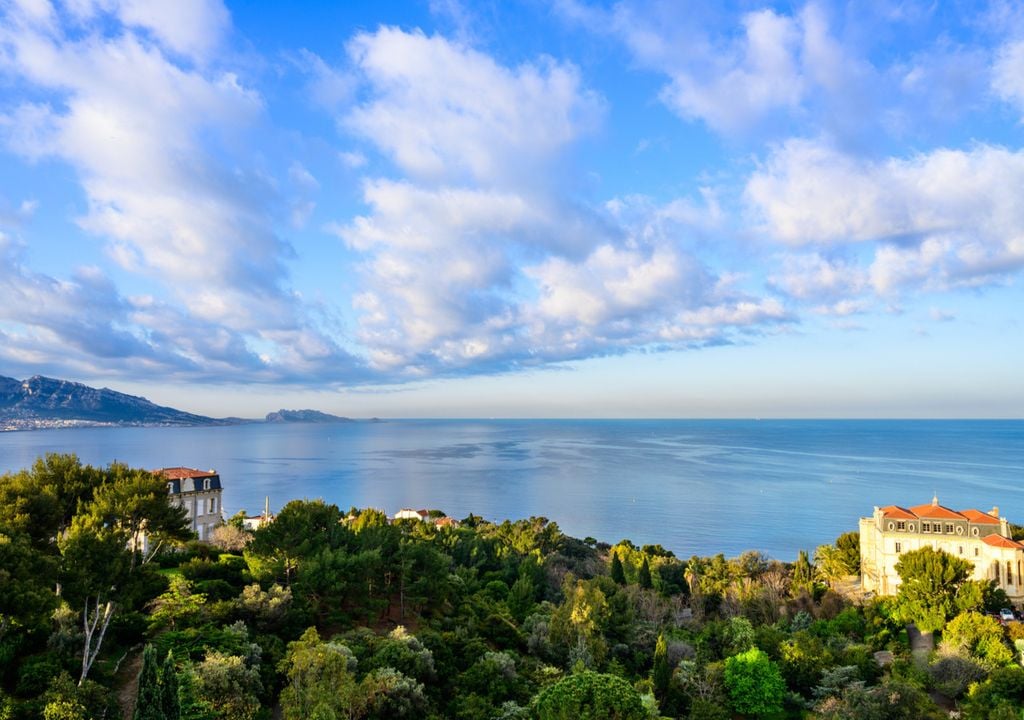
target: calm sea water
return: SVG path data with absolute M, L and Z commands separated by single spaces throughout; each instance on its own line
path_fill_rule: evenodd
M 998 506 L 1013 521 L 1024 523 L 1024 421 L 470 421 L 399 421 L 337 425 L 251 425 L 211 428 L 149 428 L 79 429 L 0 433 L 0 472 L 29 466 L 37 456 L 49 451 L 74 452 L 85 462 L 104 465 L 116 459 L 140 467 L 187 466 L 218 469 L 223 480 L 225 510 L 259 512 L 267 495 L 274 509 L 294 498 L 323 498 L 340 506 L 378 507 L 392 513 L 404 506 L 440 508 L 456 518 L 475 513 L 494 520 L 546 515 L 570 534 L 613 542 L 626 537 L 638 543 L 659 543 L 683 556 L 758 549 L 780 559 L 792 559 L 799 549 L 810 549 L 856 527 L 859 517 L 870 514 L 874 505 L 925 503 L 937 492 L 941 502 L 954 508 Z

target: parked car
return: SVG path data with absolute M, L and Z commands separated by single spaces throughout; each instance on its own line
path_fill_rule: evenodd
M 1010 622 L 1016 620 L 1016 617 L 1012 609 L 1006 608 L 1000 609 L 999 616 L 1001 622 Z

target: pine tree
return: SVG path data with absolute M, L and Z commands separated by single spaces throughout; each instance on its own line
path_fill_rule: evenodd
M 168 652 L 161 670 L 161 704 L 164 720 L 181 720 L 181 711 L 179 695 L 179 684 L 177 670 L 173 658 L 173 652 Z
M 660 700 L 664 699 L 668 690 L 671 678 L 671 669 L 668 662 L 667 653 L 667 644 L 663 634 L 659 634 L 655 650 L 652 674 L 652 679 L 655 695 Z
M 649 563 L 647 557 L 645 556 L 638 575 L 638 584 L 645 589 L 650 589 L 653 587 L 653 583 Z
M 620 585 L 626 585 L 626 580 L 623 565 L 619 557 L 617 552 L 613 551 L 612 555 L 610 572 L 611 578 L 614 582 Z
M 139 675 L 137 696 L 132 720 L 165 720 L 161 702 L 161 689 L 159 679 L 159 670 L 156 649 L 148 644 L 144 647 L 142 668 Z

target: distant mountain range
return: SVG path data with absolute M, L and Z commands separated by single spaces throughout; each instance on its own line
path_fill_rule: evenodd
M 96 389 L 83 384 L 36 375 L 24 381 L 0 376 L 0 431 L 65 427 L 140 426 L 202 426 L 239 424 L 259 421 L 236 418 L 212 418 L 154 404 L 145 398 L 121 393 L 108 388 Z M 312 410 L 281 410 L 266 416 L 266 422 L 353 422 L 348 419 Z

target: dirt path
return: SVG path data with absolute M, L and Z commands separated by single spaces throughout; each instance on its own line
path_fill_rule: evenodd
M 907 626 L 908 636 L 911 652 L 916 664 L 920 667 L 926 667 L 930 653 L 934 650 L 934 637 L 932 632 L 922 632 L 912 623 Z
M 138 678 L 142 664 L 142 651 L 134 648 L 121 664 L 116 675 L 116 681 L 119 687 L 117 694 L 117 700 L 122 712 L 122 717 L 127 720 L 131 719 L 138 690 Z

